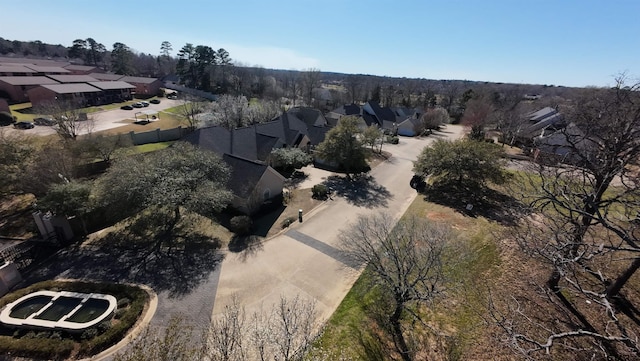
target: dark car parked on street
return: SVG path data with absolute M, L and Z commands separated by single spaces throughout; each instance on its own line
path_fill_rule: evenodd
M 133 107 L 130 105 L 124 105 L 123 107 L 122 105 L 120 109 L 125 110 L 133 110 Z
M 162 102 L 158 99 L 151 99 L 149 102 L 149 103 L 154 104 L 159 104 Z
M 17 129 L 31 129 L 35 127 L 35 126 L 33 123 L 24 121 L 21 121 L 16 123 L 15 122 L 14 127 Z

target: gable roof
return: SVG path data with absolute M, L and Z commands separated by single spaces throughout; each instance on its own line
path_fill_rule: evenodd
M 37 72 L 33 70 L 26 67 L 22 65 L 13 65 L 15 64 L 8 65 L 4 64 L 0 64 L 0 73 L 33 73 Z
M 88 84 L 84 83 L 70 83 L 68 84 L 63 84 L 41 85 L 41 86 L 54 92 L 58 94 L 77 93 L 83 93 L 100 92 L 100 89 L 94 87 Z
M 46 73 L 70 73 L 70 71 L 63 68 L 59 66 L 45 66 L 29 64 L 25 64 L 24 66 L 37 72 Z M 63 65 L 65 64 L 60 64 Z
M 46 76 L 61 83 L 83 83 L 94 82 L 98 80 L 88 75 L 48 75 Z
M 156 78 L 141 77 L 131 76 L 125 76 L 119 79 L 117 80 L 119 80 L 131 83 L 149 84 L 155 82 L 160 80 Z
M 224 154 L 222 158 L 230 167 L 231 173 L 229 185 L 234 194 L 242 198 L 248 198 L 252 193 L 265 172 L 269 166 L 263 163 L 228 154 Z
M 107 73 L 91 73 L 88 75 L 98 80 L 112 81 L 119 80 L 124 77 L 124 75 Z
M 546 107 L 534 112 L 533 112 L 528 115 L 529 120 L 532 122 L 538 122 L 548 117 L 558 113 L 559 112 L 555 109 L 550 107 Z
M 123 81 L 94 81 L 92 82 L 87 82 L 92 86 L 93 86 L 102 90 L 127 89 L 131 89 L 136 87 L 132 85 Z
M 62 67 L 68 70 L 86 71 L 90 71 L 98 68 L 96 66 L 80 65 L 74 64 L 69 64 L 71 65 L 66 65 Z
M 58 84 L 58 82 L 45 76 L 0 76 L 0 81 L 12 85 L 33 85 L 54 84 Z

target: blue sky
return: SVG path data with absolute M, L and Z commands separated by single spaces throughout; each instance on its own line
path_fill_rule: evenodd
M 267 68 L 298 69 L 317 68 L 324 71 L 424 78 L 563 85 L 568 86 L 611 85 L 617 73 L 626 72 L 633 78 L 640 76 L 640 0 L 597 1 L 593 0 L 395 0 L 227 0 L 120 1 L 24 0 L 0 0 L 3 18 L 0 28 L 0 37 L 12 40 L 34 40 L 70 46 L 74 39 L 91 37 L 111 49 L 114 42 L 122 42 L 138 52 L 158 54 L 161 42 L 165 40 L 172 42 L 174 54 L 187 43 L 227 49 L 234 60 L 246 65 L 259 65 Z

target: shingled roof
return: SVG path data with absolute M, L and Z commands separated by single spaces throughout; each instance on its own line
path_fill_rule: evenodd
M 242 198 L 248 198 L 254 190 L 259 181 L 269 166 L 261 162 L 254 161 L 238 156 L 228 154 L 224 154 L 222 158 L 229 166 L 231 170 L 229 185 L 234 194 Z

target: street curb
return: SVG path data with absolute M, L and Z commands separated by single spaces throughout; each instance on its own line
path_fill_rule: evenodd
M 148 286 L 141 284 L 136 284 L 126 283 L 129 285 L 139 287 L 147 292 L 150 298 L 147 307 L 143 308 L 144 317 L 137 322 L 131 329 L 127 335 L 116 344 L 96 355 L 87 358 L 81 359 L 81 361 L 98 360 L 105 360 L 111 357 L 126 346 L 137 337 L 138 337 L 143 330 L 148 326 L 156 311 L 158 303 L 158 298 L 156 293 Z

